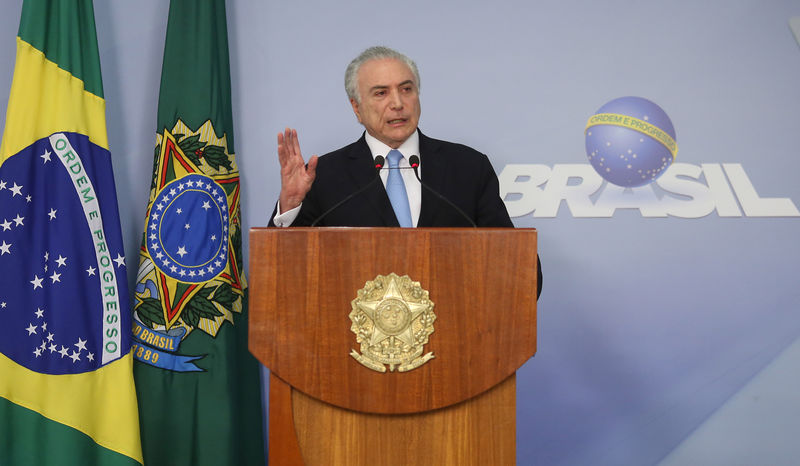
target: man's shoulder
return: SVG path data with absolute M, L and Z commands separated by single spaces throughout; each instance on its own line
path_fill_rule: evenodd
M 488 157 L 483 153 L 467 145 L 461 143 L 432 138 L 424 135 L 420 132 L 420 150 L 423 161 L 426 156 L 433 157 L 442 157 L 444 158 L 455 157 L 459 158 L 459 163 L 484 163 L 488 162 Z
M 320 163 L 332 163 L 349 158 L 357 157 L 364 154 L 369 155 L 369 149 L 365 141 L 363 136 L 356 141 L 340 148 L 332 151 L 320 156 Z

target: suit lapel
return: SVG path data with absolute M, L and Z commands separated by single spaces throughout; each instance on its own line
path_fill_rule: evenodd
M 374 160 L 365 139 L 363 135 L 356 143 L 353 150 L 348 155 L 350 161 L 348 173 L 357 190 L 373 181 L 376 175 L 374 165 Z M 382 182 L 378 181 L 373 187 L 368 189 L 362 194 L 367 200 L 373 211 L 373 215 L 380 219 L 384 226 L 399 226 L 387 194 Z M 364 216 L 371 215 L 364 211 Z
M 419 134 L 420 142 L 420 157 L 422 169 L 422 181 L 433 190 L 439 193 L 443 193 L 445 188 L 446 162 L 439 152 L 440 148 L 436 141 L 424 136 L 420 130 Z M 422 190 L 420 216 L 418 222 L 418 227 L 427 227 L 435 225 L 436 216 L 441 204 L 429 190 L 423 187 Z

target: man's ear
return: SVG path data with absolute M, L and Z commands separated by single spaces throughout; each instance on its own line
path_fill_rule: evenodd
M 354 112 L 359 122 L 363 124 L 361 119 L 358 102 L 354 99 L 350 99 L 350 102 Z

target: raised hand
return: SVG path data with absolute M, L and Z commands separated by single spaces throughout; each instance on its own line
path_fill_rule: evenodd
M 277 135 L 278 145 L 278 154 L 281 170 L 280 214 L 300 205 L 311 187 L 316 175 L 316 169 L 318 158 L 315 154 L 310 158 L 307 165 L 302 156 L 296 130 L 287 127 L 284 132 Z

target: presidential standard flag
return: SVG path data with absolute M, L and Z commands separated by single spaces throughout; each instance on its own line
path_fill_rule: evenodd
M 0 385 L 0 465 L 128 465 L 142 463 L 130 348 L 130 310 L 122 237 L 105 122 L 105 109 L 92 1 L 88 0 L 24 1 L 17 41 L 17 56 L 0 152 Z
M 230 81 L 225 6 L 222 0 L 171 0 L 169 11 L 158 111 L 154 171 L 146 217 L 134 303 L 134 370 L 139 406 L 144 458 L 147 465 L 245 465 L 265 463 L 259 366 L 247 349 L 247 294 L 242 265 L 239 174 L 235 159 L 230 93 Z

